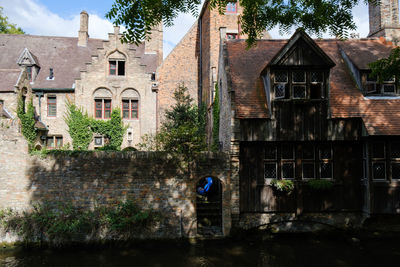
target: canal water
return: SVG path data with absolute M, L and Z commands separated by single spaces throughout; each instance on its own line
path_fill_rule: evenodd
M 322 239 L 306 237 L 286 238 L 281 237 L 262 242 L 240 241 L 205 241 L 192 245 L 175 242 L 166 243 L 164 242 L 158 245 L 150 244 L 142 244 L 124 248 L 118 247 L 107 248 L 48 250 L 49 249 L 35 250 L 18 249 L 14 250 L 0 250 L 0 266 L 82 266 L 87 267 L 94 266 L 98 267 L 107 266 L 152 266 L 156 267 L 169 266 L 242 266 L 248 267 L 253 266 L 281 267 L 288 266 L 364 266 L 400 266 L 400 240 L 361 241 L 349 238 L 337 239 Z

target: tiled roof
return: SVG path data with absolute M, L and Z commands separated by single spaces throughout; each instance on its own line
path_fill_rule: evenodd
M 354 64 L 360 68 L 365 68 L 368 63 L 388 55 L 391 47 L 376 39 L 368 39 L 341 41 L 329 39 L 316 41 L 325 53 L 335 62 L 336 66 L 331 69 L 330 84 L 330 113 L 333 118 L 350 118 L 357 117 L 362 118 L 369 135 L 400 135 L 400 117 L 398 113 L 400 109 L 400 99 L 366 99 L 357 87 L 339 51 L 339 45 L 346 52 Z M 232 81 L 232 88 L 235 92 L 236 117 L 240 119 L 255 118 L 268 118 L 268 112 L 264 89 L 260 74 L 267 64 L 288 40 L 263 40 L 257 41 L 257 47 L 246 50 L 246 43 L 240 40 L 227 41 L 228 62 L 230 69 L 230 77 Z
M 32 85 L 32 88 L 72 88 L 76 78 L 80 78 L 80 71 L 86 69 L 86 63 L 91 63 L 91 56 L 97 54 L 97 48 L 103 48 L 103 40 L 90 38 L 86 47 L 77 46 L 78 38 L 24 35 L 0 34 L 0 75 L 4 75 L 1 70 L 18 70 L 19 68 L 17 61 L 24 49 L 26 47 L 40 64 L 40 71 L 35 81 Z M 140 57 L 141 65 L 145 65 L 147 73 L 155 72 L 157 65 L 157 54 L 144 54 L 144 43 L 137 47 L 132 45 L 132 48 L 136 49 L 136 57 Z M 0 91 L 5 91 L 14 90 L 13 86 L 17 81 L 18 75 L 16 78 L 9 76 L 6 81 L 0 78 Z M 54 80 L 48 80 L 49 72 L 49 68 L 53 68 L 54 74 Z
M 0 69 L 0 92 L 13 92 L 14 90 L 14 86 L 17 82 L 18 78 L 20 74 L 20 70 L 18 69 Z

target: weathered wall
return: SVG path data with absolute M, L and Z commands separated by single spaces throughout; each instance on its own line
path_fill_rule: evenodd
M 17 94 L 13 92 L 0 92 L 0 101 L 1 99 L 4 103 L 4 106 L 7 110 L 12 116 L 16 117 L 17 103 Z
M 224 234 L 229 234 L 231 222 L 230 218 L 229 187 L 230 181 L 228 159 L 224 154 L 202 154 L 198 159 L 195 165 L 190 168 L 190 173 L 181 160 L 165 153 L 149 152 L 100 152 L 82 153 L 75 156 L 69 156 L 65 154 L 49 155 L 45 158 L 29 155 L 27 151 L 27 145 L 21 135 L 16 133 L 16 126 L 1 128 L 0 137 L 0 208 L 29 209 L 32 204 L 39 202 L 68 202 L 83 208 L 90 208 L 103 205 L 113 205 L 116 201 L 128 199 L 134 200 L 140 207 L 152 209 L 161 213 L 162 217 L 159 228 L 149 238 L 174 238 L 192 236 L 197 234 L 196 209 L 196 183 L 207 175 L 220 179 L 223 187 L 223 215 Z

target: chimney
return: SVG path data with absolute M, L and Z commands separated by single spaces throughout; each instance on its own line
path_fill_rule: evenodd
M 87 12 L 86 11 L 82 11 L 80 14 L 80 27 L 78 39 L 78 46 L 85 47 L 87 46 L 88 38 L 89 38 L 88 31 L 88 18 L 89 16 Z
M 369 25 L 370 31 L 368 37 L 383 37 L 387 40 L 397 43 L 400 39 L 399 9 L 398 0 L 380 0 L 378 4 L 369 3 Z

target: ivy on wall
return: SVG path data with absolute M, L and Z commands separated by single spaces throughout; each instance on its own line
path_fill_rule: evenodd
M 123 136 L 126 130 L 126 127 L 124 127 L 121 116 L 121 110 L 118 108 L 112 110 L 111 116 L 111 120 L 99 120 L 91 119 L 91 128 L 92 132 L 98 134 L 102 135 L 109 140 L 108 144 L 105 144 L 103 150 L 120 150 L 123 140 Z
M 215 87 L 215 98 L 213 104 L 213 117 L 212 140 L 212 150 L 214 151 L 218 151 L 219 149 L 219 123 L 220 119 L 219 118 L 220 114 L 219 97 L 219 91 L 218 84 L 216 84 Z
M 17 115 L 20 120 L 21 124 L 21 130 L 23 135 L 26 139 L 27 140 L 30 147 L 30 149 L 33 145 L 36 139 L 37 135 L 37 129 L 35 129 L 35 119 L 34 108 L 31 96 L 28 101 L 27 109 L 26 112 L 24 106 L 24 101 L 22 95 L 23 94 L 20 94 L 18 100 L 17 111 Z
M 83 113 L 81 109 L 77 108 L 74 104 L 68 104 L 67 113 L 65 119 L 68 127 L 68 131 L 72 139 L 72 145 L 74 150 L 87 150 L 89 145 L 92 140 L 94 133 L 104 136 L 108 141 L 102 149 L 103 150 L 120 150 L 123 141 L 123 137 L 126 129 L 123 124 L 121 116 L 121 111 L 117 108 L 112 111 L 110 120 L 97 120 L 89 117 L 87 113 Z

